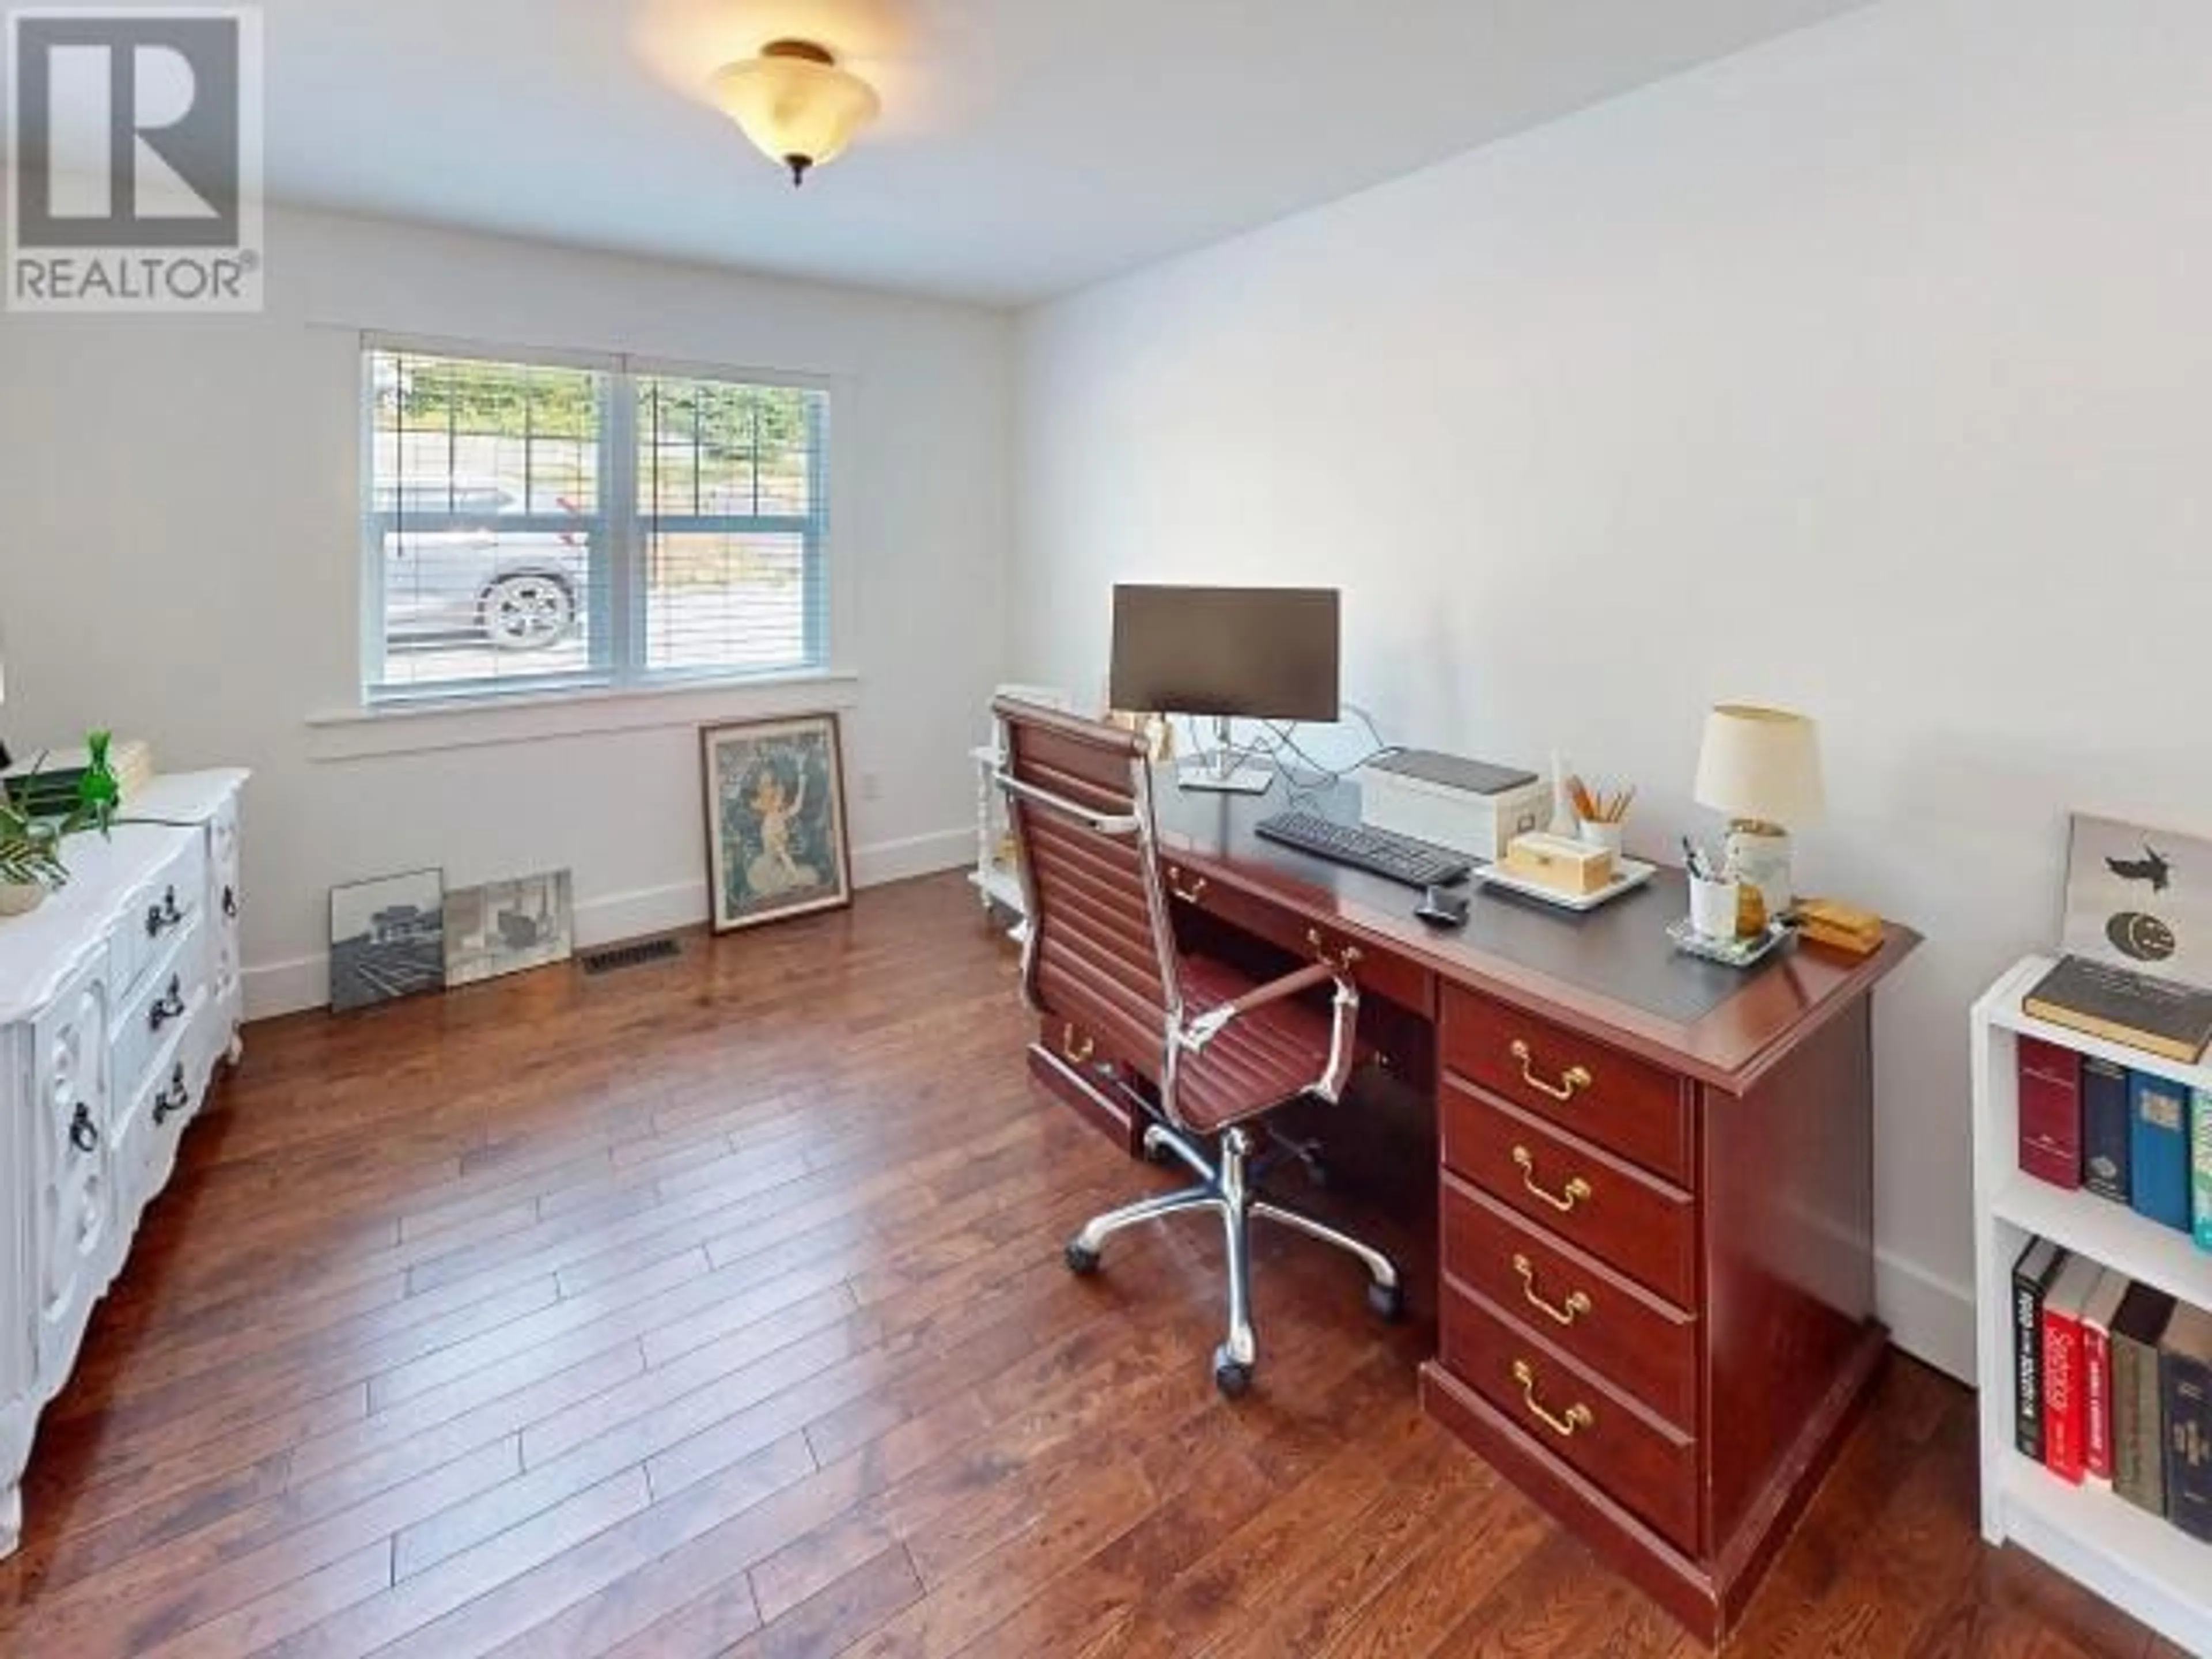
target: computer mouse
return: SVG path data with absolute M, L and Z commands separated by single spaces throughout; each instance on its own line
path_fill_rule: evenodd
M 1469 914 L 1470 902 L 1468 894 L 1433 884 L 1425 890 L 1424 898 L 1413 911 L 1417 918 L 1430 925 L 1440 927 L 1456 927 L 1465 925 Z

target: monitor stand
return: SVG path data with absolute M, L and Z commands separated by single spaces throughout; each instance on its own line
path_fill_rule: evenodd
M 1241 794 L 1263 794 L 1272 787 L 1275 773 L 1271 767 L 1248 763 L 1238 764 L 1238 751 L 1230 742 L 1231 723 L 1226 716 L 1216 716 L 1212 751 L 1191 758 L 1179 766 L 1177 783 L 1182 790 Z

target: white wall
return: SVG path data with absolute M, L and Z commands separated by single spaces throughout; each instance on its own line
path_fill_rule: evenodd
M 601 939 L 705 915 L 704 847 L 696 723 L 755 706 L 741 695 L 651 705 L 669 723 L 649 729 L 350 759 L 316 758 L 357 745 L 362 733 L 310 729 L 310 717 L 358 703 L 358 334 L 362 328 L 504 344 L 625 350 L 676 361 L 839 376 L 832 559 L 848 562 L 853 604 L 837 621 L 841 657 L 861 677 L 845 723 L 855 860 L 865 879 L 950 866 L 972 854 L 972 773 L 964 753 L 981 736 L 1004 635 L 1009 322 L 988 311 L 361 221 L 285 213 L 271 216 L 268 313 L 246 319 L 0 318 L 0 623 L 8 692 L 0 727 L 19 750 L 99 724 L 150 738 L 166 769 L 221 763 L 251 765 L 245 877 L 250 1009 L 258 1014 L 322 1000 L 330 884 L 397 869 L 441 864 L 453 884 L 565 864 L 576 872 L 580 933 Z M 854 689 L 815 687 L 784 696 L 802 708 Z
M 1632 850 L 1712 825 L 1687 800 L 1703 707 L 1724 696 L 1773 700 L 1822 717 L 1832 811 L 1800 850 L 1808 886 L 1876 905 L 1929 939 L 1879 1000 L 1879 1235 L 1884 1310 L 1905 1346 L 1964 1376 L 1972 1367 L 1966 1008 L 1979 987 L 2055 931 L 2067 808 L 2078 805 L 2212 833 L 2212 769 L 2201 666 L 2212 621 L 2212 10 L 2197 0 L 1893 0 L 1242 239 L 1028 314 L 1017 351 L 1015 672 L 1089 689 L 1102 683 L 1108 586 L 1116 578 L 1332 582 L 1346 590 L 1346 687 L 1397 740 L 1539 763 L 1555 744 L 1589 772 L 1642 785 Z

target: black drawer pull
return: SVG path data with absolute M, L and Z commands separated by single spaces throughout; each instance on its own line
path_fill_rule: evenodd
M 227 920 L 236 920 L 239 914 L 239 907 L 234 886 L 228 884 L 222 889 L 222 913 Z
M 179 1061 L 174 1066 L 169 1083 L 155 1099 L 152 1115 L 156 1126 L 165 1122 L 168 1117 L 186 1109 L 190 1103 L 190 1095 L 186 1086 L 185 1069 Z
M 173 974 L 164 994 L 151 1005 L 149 1011 L 149 1024 L 151 1030 L 157 1033 L 172 1019 L 182 1017 L 187 1009 L 181 991 L 180 976 Z
M 162 902 L 149 907 L 146 918 L 146 931 L 149 938 L 157 938 L 166 930 L 181 924 L 185 918 L 178 905 L 175 888 L 172 885 L 167 888 Z
M 101 1137 L 88 1103 L 80 1101 L 76 1104 L 69 1132 L 71 1143 L 80 1153 L 90 1154 L 98 1149 Z

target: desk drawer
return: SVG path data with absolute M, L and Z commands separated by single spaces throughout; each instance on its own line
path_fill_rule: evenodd
M 1524 1430 L 1544 1451 L 1570 1465 L 1688 1554 L 1698 1553 L 1698 1484 L 1696 1441 L 1640 1413 L 1594 1376 L 1472 1294 L 1447 1282 L 1442 1294 L 1441 1359 L 1449 1370 Z
M 1693 1119 L 1688 1084 L 1673 1074 L 1533 1014 L 1451 986 L 1443 994 L 1439 1050 L 1443 1065 L 1508 1102 L 1689 1188 L 1694 1187 Z
M 1548 1233 L 1591 1255 L 1685 1309 L 1696 1307 L 1696 1212 L 1692 1200 L 1600 1149 L 1553 1130 L 1537 1119 L 1477 1094 L 1454 1079 L 1445 1079 L 1438 1095 L 1443 1157 L 1445 1166 Z
M 1351 975 L 1362 991 L 1425 1016 L 1434 1007 L 1434 976 L 1417 963 L 1397 954 L 1359 945 L 1340 931 L 1310 920 L 1290 908 L 1218 882 L 1169 860 L 1162 866 L 1172 902 L 1193 906 L 1307 962 L 1324 956 L 1333 962 L 1343 960 L 1348 947 L 1357 952 Z
M 1446 1173 L 1441 1194 L 1443 1263 L 1447 1275 L 1545 1334 L 1552 1344 L 1682 1430 L 1694 1432 L 1698 1423 L 1697 1323 L 1693 1316 L 1668 1307 Z
M 1136 1075 L 1091 1030 L 1079 1022 L 1048 1014 L 1039 1017 L 1036 1039 L 1029 1050 L 1031 1073 L 1085 1121 L 1133 1156 L 1139 1155 L 1148 1120 L 1130 1096 Z

